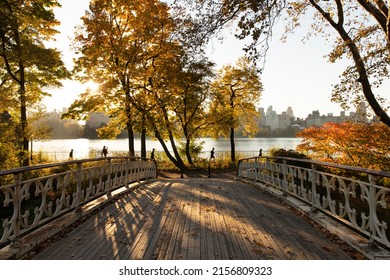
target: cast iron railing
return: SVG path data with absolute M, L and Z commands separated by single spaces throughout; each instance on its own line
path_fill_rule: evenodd
M 13 169 L 0 171 L 0 248 L 11 242 L 15 242 L 22 236 L 68 212 L 77 210 L 83 205 L 95 199 L 105 195 L 109 199 L 113 191 L 121 187 L 126 186 L 133 182 L 157 177 L 157 167 L 155 161 L 141 158 L 117 157 L 108 157 L 82 160 L 78 160 Z
M 388 227 L 390 220 L 390 173 L 386 172 L 314 161 L 291 158 L 257 157 L 240 160 L 238 168 L 238 177 L 265 183 L 269 187 L 277 189 L 306 203 L 339 221 L 351 227 L 368 238 L 370 242 L 377 242 L 390 248 L 390 231 Z

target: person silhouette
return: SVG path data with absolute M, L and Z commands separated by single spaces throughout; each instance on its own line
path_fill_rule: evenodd
M 215 152 L 213 147 L 212 150 L 210 152 L 210 161 L 213 159 L 215 162 Z
M 151 154 L 151 159 L 154 160 L 155 158 L 155 150 L 153 147 Z
M 108 151 L 108 147 L 105 146 L 104 145 L 101 153 L 101 156 L 107 157 Z
M 262 155 L 262 149 L 260 149 L 259 152 L 258 156 L 261 157 Z
M 69 154 L 69 158 L 72 159 L 73 159 L 73 149 L 71 149 Z

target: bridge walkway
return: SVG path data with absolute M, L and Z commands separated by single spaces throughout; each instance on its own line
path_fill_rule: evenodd
M 231 177 L 212 178 L 199 177 L 155 180 L 123 195 L 57 240 L 46 243 L 43 250 L 35 252 L 31 259 L 70 260 L 128 260 L 132 259 L 161 260 L 244 260 L 248 259 L 305 260 L 345 260 L 353 258 L 351 252 L 336 243 L 306 219 L 295 212 L 276 198 L 257 188 L 235 180 Z

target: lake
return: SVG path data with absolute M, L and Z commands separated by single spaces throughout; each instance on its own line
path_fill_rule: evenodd
M 96 157 L 100 156 L 100 152 L 104 145 L 108 147 L 109 156 L 119 152 L 124 152 L 128 151 L 128 143 L 127 139 L 106 140 L 88 139 L 81 138 L 79 139 L 56 139 L 45 141 L 33 142 L 33 152 L 41 152 L 56 160 L 63 160 L 68 158 L 70 150 L 73 149 L 75 159 L 79 159 L 91 157 Z M 235 138 L 236 153 L 244 153 L 246 157 L 257 156 L 259 149 L 263 149 L 263 155 L 266 155 L 268 150 L 274 148 L 295 149 L 297 145 L 301 142 L 301 138 Z M 197 143 L 203 143 L 203 152 L 201 156 L 207 158 L 210 150 L 214 147 L 216 152 L 217 157 L 230 152 L 230 140 L 226 138 L 215 140 L 208 138 L 198 138 Z M 159 142 L 148 138 L 146 142 L 147 151 L 150 152 L 153 148 L 157 151 L 163 151 Z M 140 139 L 135 139 L 135 146 L 136 154 L 140 155 L 141 145 Z

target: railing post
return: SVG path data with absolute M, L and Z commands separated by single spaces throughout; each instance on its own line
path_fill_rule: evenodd
M 108 174 L 106 190 L 106 194 L 109 199 L 111 199 L 112 195 L 111 196 L 112 182 L 112 162 L 110 158 L 108 160 L 107 158 L 108 164 L 108 171 L 109 169 L 108 173 L 110 174 Z
M 311 205 L 311 209 L 312 211 L 316 211 L 317 210 L 316 203 L 316 197 L 317 175 L 317 165 L 313 163 L 311 164 L 312 180 L 311 189 L 312 195 L 311 193 L 312 198 Z
M 15 174 L 14 175 L 15 188 L 14 201 L 14 208 L 17 212 L 16 214 L 16 218 L 14 226 L 14 233 L 15 237 L 12 241 L 12 247 L 18 248 L 20 245 L 20 239 L 21 219 L 22 219 L 21 214 L 21 205 L 22 201 L 21 197 L 22 179 L 22 172 Z
M 76 211 L 80 211 L 81 210 L 82 190 L 82 164 L 83 163 L 79 162 L 77 164 L 77 182 L 76 197 L 76 201 L 75 208 L 76 206 Z
M 239 177 L 240 177 L 241 173 L 240 171 L 240 167 L 242 160 L 241 158 L 238 162 L 237 171 L 236 176 Z
M 266 160 L 265 165 L 264 164 L 266 171 L 264 177 L 264 179 L 266 183 L 270 183 L 270 160 L 267 156 Z
M 137 183 L 140 183 L 142 179 L 142 161 L 139 159 L 137 159 L 137 172 L 138 176 L 137 179 Z
M 283 195 L 286 196 L 287 196 L 288 189 L 287 174 L 288 169 L 287 164 L 288 166 L 288 161 L 285 159 L 283 159 L 283 164 L 282 168 L 283 172 L 283 180 L 282 185 Z
M 370 230 L 369 242 L 370 246 L 375 244 L 373 237 L 373 235 L 376 235 L 375 228 L 375 223 L 377 215 L 376 214 L 376 207 L 377 203 L 376 198 L 376 190 L 374 186 L 375 185 L 377 180 L 376 176 L 372 175 L 369 175 L 369 184 L 370 182 L 369 189 L 369 196 L 368 200 L 369 206 L 369 232 Z
M 129 177 L 128 179 L 129 175 L 129 158 L 126 158 L 125 161 L 125 178 L 124 183 L 126 188 L 130 187 L 129 186 Z
M 157 179 L 158 177 L 158 164 L 156 160 L 153 160 L 154 164 L 155 171 L 154 174 L 154 179 Z

